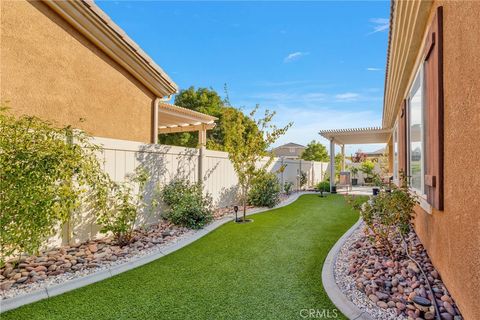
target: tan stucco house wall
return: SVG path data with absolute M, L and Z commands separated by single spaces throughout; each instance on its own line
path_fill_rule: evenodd
M 414 222 L 416 230 L 429 255 L 459 307 L 465 319 L 480 319 L 480 306 L 478 300 L 480 289 L 480 178 L 479 174 L 480 160 L 480 2 L 476 1 L 467 2 L 435 1 L 431 8 L 427 25 L 429 25 L 438 6 L 443 6 L 443 12 L 444 124 L 444 209 L 440 211 L 432 208 L 430 213 L 417 206 Z M 423 51 L 423 47 L 419 50 L 416 64 L 420 61 Z M 415 75 L 409 74 L 410 81 Z M 402 96 L 407 97 L 406 90 Z
M 125 70 L 44 3 L 39 1 L 1 1 L 1 79 L 0 100 L 7 103 L 14 115 L 27 114 L 54 121 L 60 125 L 69 125 L 82 129 L 95 136 L 144 142 L 152 142 L 152 106 L 155 95 Z

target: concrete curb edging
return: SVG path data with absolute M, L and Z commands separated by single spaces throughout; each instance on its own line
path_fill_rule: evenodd
M 98 271 L 81 277 L 72 279 L 60 284 L 54 285 L 7 299 L 0 300 L 0 314 L 7 311 L 38 301 L 45 299 L 95 283 L 151 262 L 176 251 L 188 245 L 197 240 L 226 223 L 232 221 L 232 216 L 227 216 L 210 224 L 199 230 L 190 236 L 186 237 L 159 250 L 159 251 L 148 254 L 131 261 L 121 264 L 98 270 Z M 308 194 L 316 194 L 316 192 L 298 192 L 292 195 L 284 201 L 272 208 L 256 208 L 248 211 L 247 215 L 257 214 L 286 206 L 296 201 L 301 195 Z
M 328 296 L 337 308 L 347 317 L 352 320 L 372 320 L 371 316 L 367 313 L 361 310 L 354 304 L 347 297 L 339 288 L 335 280 L 334 269 L 337 256 L 340 250 L 346 241 L 352 234 L 362 223 L 362 219 L 360 218 L 335 244 L 329 252 L 325 260 L 322 270 L 322 282 L 325 290 Z

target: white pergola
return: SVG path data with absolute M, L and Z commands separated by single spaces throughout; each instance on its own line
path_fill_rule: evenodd
M 387 129 L 378 127 L 372 127 L 368 128 L 359 128 L 343 129 L 323 130 L 319 131 L 320 135 L 330 141 L 330 191 L 335 185 L 335 179 L 333 178 L 335 175 L 335 144 L 341 146 L 341 151 L 343 159 L 342 164 L 342 171 L 345 170 L 345 145 L 352 144 L 363 144 L 384 143 L 388 143 L 391 135 L 391 129 Z
M 160 102 L 155 105 L 154 116 L 154 143 L 158 143 L 158 134 L 165 134 L 183 132 L 193 132 L 198 131 L 198 147 L 199 151 L 198 164 L 198 173 L 199 181 L 201 184 L 204 173 L 204 162 L 207 137 L 207 130 L 213 129 L 215 126 L 215 121 L 217 118 L 212 116 L 185 108 L 163 102 Z
M 217 118 L 206 114 L 194 111 L 189 109 L 166 103 L 160 102 L 158 106 L 158 111 L 156 112 L 157 134 L 164 134 L 182 132 L 186 132 L 199 131 L 199 146 L 205 145 L 206 141 L 206 131 L 214 128 Z

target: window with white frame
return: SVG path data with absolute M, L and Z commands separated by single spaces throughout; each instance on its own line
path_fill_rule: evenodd
M 393 134 L 393 177 L 394 181 L 398 181 L 399 162 L 398 159 L 398 124 L 396 123 L 394 127 Z
M 408 169 L 410 184 L 411 188 L 423 195 L 424 193 L 425 151 L 424 142 L 424 104 L 423 93 L 424 89 L 423 80 L 423 68 L 421 67 L 418 73 L 411 89 L 408 101 Z

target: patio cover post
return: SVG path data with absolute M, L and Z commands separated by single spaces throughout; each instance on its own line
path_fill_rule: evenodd
M 198 183 L 201 184 L 203 183 L 204 173 L 204 167 L 206 148 L 206 134 L 207 130 L 205 126 L 206 125 L 202 125 L 200 130 L 198 132 L 198 139 L 199 137 L 198 144 L 199 151 L 198 162 Z
M 332 138 L 330 141 L 330 192 L 332 192 L 335 185 L 335 146 L 334 141 Z
M 342 144 L 341 148 L 342 160 L 342 171 L 345 171 L 345 145 Z

